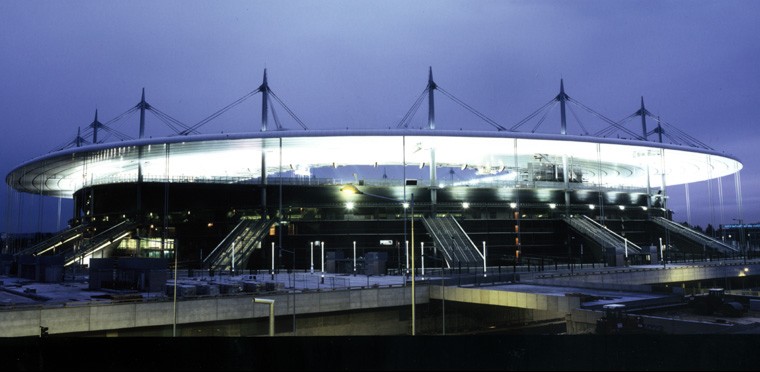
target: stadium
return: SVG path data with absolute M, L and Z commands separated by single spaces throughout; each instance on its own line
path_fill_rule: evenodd
M 741 254 L 741 248 L 671 221 L 667 188 L 737 174 L 743 166 L 738 159 L 717 151 L 652 115 L 643 105 L 625 120 L 613 121 L 568 96 L 561 81 L 559 95 L 511 128 L 503 127 L 439 87 L 433 80 L 431 70 L 426 88 L 396 128 L 381 129 L 309 130 L 269 88 L 265 72 L 261 87 L 191 127 L 181 123 L 142 100 L 127 113 L 140 113 L 139 137 L 107 142 L 104 138 L 115 131 L 106 124 L 95 121 L 65 146 L 19 165 L 6 176 L 6 182 L 15 192 L 73 200 L 67 227 L 52 236 L 23 246 L 6 242 L 4 260 L 13 262 L 20 275 L 40 271 L 40 266 L 87 267 L 91 258 L 127 257 L 158 258 L 170 266 L 212 272 L 250 270 L 276 271 L 286 269 L 374 275 L 399 274 L 415 267 L 414 260 L 428 258 L 431 266 L 475 270 L 522 264 L 537 265 L 596 262 L 614 266 L 660 262 L 664 259 L 700 260 Z M 243 133 L 202 134 L 196 129 L 256 93 L 262 96 L 261 130 Z M 493 130 L 435 129 L 435 92 L 455 101 L 492 126 Z M 597 133 L 569 134 L 566 112 L 578 106 L 609 125 Z M 542 123 L 556 105 L 560 109 L 558 133 L 544 133 L 519 129 L 532 120 Z M 177 128 L 175 135 L 152 137 L 144 136 L 146 112 Z M 304 130 L 284 130 L 271 104 L 274 97 Z M 427 126 L 411 129 L 409 120 L 425 100 L 428 104 Z M 278 126 L 268 126 L 272 116 Z

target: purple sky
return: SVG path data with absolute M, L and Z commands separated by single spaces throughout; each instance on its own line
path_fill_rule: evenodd
M 65 144 L 90 123 L 97 108 L 101 123 L 112 119 L 137 103 L 144 87 L 150 104 L 190 126 L 258 87 L 266 67 L 271 88 L 310 129 L 395 127 L 425 87 L 430 65 L 439 86 L 505 127 L 511 127 L 556 96 L 563 77 L 567 94 L 609 118 L 620 121 L 638 109 L 641 95 L 649 111 L 721 152 L 737 156 L 746 166 L 741 173 L 744 221 L 760 223 L 760 166 L 757 161 L 760 76 L 760 0 L 688 1 L 594 1 L 386 1 L 32 1 L 0 0 L 0 119 L 2 126 L 0 169 L 3 177 L 16 166 Z M 691 208 L 687 211 L 683 185 L 667 188 L 676 220 L 699 225 L 730 223 L 739 216 L 733 176 L 722 180 L 724 205 L 719 205 L 716 181 L 690 185 Z M 55 201 L 23 200 L 25 221 L 17 224 L 18 212 L 7 210 L 18 198 L 5 187 L 1 189 L 0 231 L 55 229 Z M 260 123 L 260 98 L 250 99 L 203 128 L 202 132 L 258 130 Z M 437 127 L 493 130 L 490 126 L 439 93 L 436 114 Z M 139 118 L 134 116 L 114 128 L 136 138 Z M 555 110 L 538 131 L 559 133 L 559 113 Z M 164 124 L 149 117 L 147 133 L 155 135 L 167 134 Z M 287 129 L 300 129 L 281 108 L 278 113 Z M 568 133 L 581 132 L 569 114 Z M 425 109 L 421 109 L 413 122 L 423 125 Z M 641 125 L 633 121 L 631 127 L 637 134 Z M 583 125 L 593 128 L 591 119 Z

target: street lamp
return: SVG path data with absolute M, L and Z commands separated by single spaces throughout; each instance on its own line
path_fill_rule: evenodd
M 428 259 L 441 262 L 440 272 L 441 290 L 441 295 L 442 325 L 442 334 L 445 335 L 446 326 L 445 323 L 445 276 L 445 268 L 446 262 L 443 256 L 444 254 L 442 250 L 428 256 Z M 425 256 L 421 251 L 421 256 L 424 261 Z M 442 256 L 439 259 L 438 255 Z
M 415 257 L 414 242 L 414 193 L 411 193 L 410 205 L 412 218 L 411 219 L 411 319 L 411 333 L 413 337 L 416 333 L 415 326 L 415 266 L 414 255 Z M 385 196 L 377 195 L 360 191 L 357 187 L 352 184 L 348 184 L 341 187 L 340 191 L 347 194 L 358 194 L 391 201 L 396 202 L 401 202 L 405 211 L 407 204 L 406 200 L 399 201 L 399 200 Z M 407 217 L 405 212 L 405 228 L 406 230 Z
M 314 242 L 310 242 L 310 273 L 313 274 L 314 272 L 314 253 L 313 255 Z
M 747 252 L 744 243 L 744 228 L 743 219 L 733 219 L 734 221 L 738 221 L 739 225 L 740 233 L 740 237 L 739 241 L 740 249 L 744 252 L 743 255 L 743 262 L 746 266 L 747 260 Z
M 289 250 L 280 248 L 280 255 L 282 251 L 292 255 L 292 266 L 291 271 L 293 279 L 291 291 L 293 296 L 292 302 L 293 304 L 293 324 L 292 331 L 294 336 L 296 332 L 296 294 L 295 296 L 296 290 L 295 263 L 295 250 Z M 289 277 L 290 280 L 290 274 Z

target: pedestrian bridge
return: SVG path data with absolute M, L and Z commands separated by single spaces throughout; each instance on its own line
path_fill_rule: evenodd
M 493 272 L 459 275 L 452 270 L 444 275 L 417 275 L 413 284 L 410 277 L 390 276 L 341 275 L 325 273 L 277 273 L 273 275 L 241 275 L 233 277 L 181 277 L 171 289 L 174 279 L 167 280 L 167 289 L 177 290 L 176 300 L 164 293 L 145 294 L 129 301 L 119 301 L 112 293 L 109 302 L 107 294 L 98 294 L 68 283 L 16 283 L 10 278 L 2 277 L 2 293 L 9 296 L 27 296 L 25 304 L 19 304 L 3 300 L 6 306 L 0 308 L 1 337 L 36 336 L 42 327 L 47 327 L 49 334 L 117 334 L 131 328 L 183 326 L 191 327 L 195 324 L 263 319 L 270 316 L 300 318 L 301 324 L 314 324 L 306 334 L 305 326 L 299 327 L 299 335 L 342 335 L 403 334 L 408 326 L 413 292 L 416 305 L 431 305 L 435 302 L 487 305 L 521 310 L 521 316 L 530 321 L 565 319 L 576 330 L 588 329 L 601 314 L 597 310 L 606 304 L 617 303 L 627 304 L 629 308 L 665 306 L 683 301 L 685 289 L 703 281 L 727 282 L 760 273 L 760 262 L 724 261 L 698 264 L 590 268 L 504 273 Z M 239 291 L 212 295 L 187 295 L 186 289 L 220 282 Z M 257 278 L 276 285 L 267 290 L 251 285 L 252 292 L 245 291 Z M 255 306 L 254 298 L 274 299 L 273 313 L 265 306 Z M 338 324 L 326 328 L 322 322 L 323 316 Z M 358 317 L 376 314 L 366 319 L 366 324 L 356 324 Z M 385 322 L 383 326 L 369 326 L 379 321 Z M 424 330 L 424 322 L 420 319 L 420 328 Z

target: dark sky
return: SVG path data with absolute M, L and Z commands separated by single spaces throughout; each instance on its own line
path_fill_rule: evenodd
M 760 223 L 760 207 L 757 122 L 760 117 L 760 0 L 707 0 L 469 1 L 290 1 L 42 1 L 0 0 L 0 120 L 2 126 L 0 171 L 4 175 L 23 162 L 42 155 L 70 141 L 91 122 L 97 108 L 101 123 L 114 118 L 137 103 L 144 87 L 149 103 L 184 123 L 193 124 L 258 87 L 266 67 L 271 88 L 310 129 L 395 127 L 425 87 L 430 66 L 439 86 L 505 127 L 512 126 L 555 97 L 563 78 L 567 94 L 610 119 L 621 120 L 637 110 L 642 95 L 649 111 L 719 151 L 738 157 L 745 167 L 741 172 L 742 210 L 737 210 L 734 176 L 722 179 L 723 206 L 718 203 L 718 181 L 689 185 L 689 209 L 684 186 L 668 187 L 675 220 L 699 225 L 731 223 L 734 218 Z M 55 200 L 28 201 L 3 187 L 0 231 L 55 229 Z M 206 132 L 258 130 L 260 123 L 260 99 L 250 99 L 200 130 Z M 487 124 L 439 94 L 437 101 L 437 127 L 494 130 Z M 118 130 L 136 138 L 139 119 L 135 116 L 116 123 Z M 559 133 L 559 113 L 552 114 L 541 127 L 540 132 Z M 168 133 L 162 122 L 149 118 L 147 132 L 154 136 Z M 280 109 L 279 114 L 286 128 L 296 130 L 300 127 Z M 22 198 L 24 223 L 16 223 L 18 205 Z M 575 135 L 581 130 L 570 119 L 567 130 Z M 423 109 L 414 122 L 424 125 Z M 632 122 L 632 129 L 638 133 L 639 124 Z

